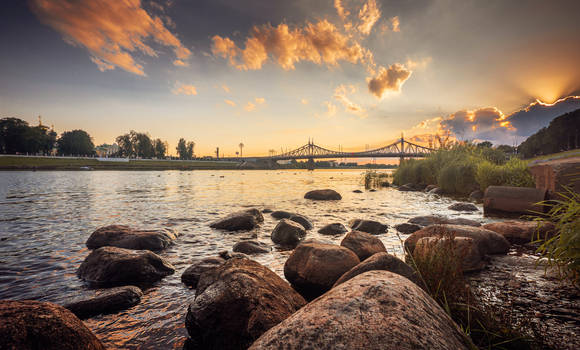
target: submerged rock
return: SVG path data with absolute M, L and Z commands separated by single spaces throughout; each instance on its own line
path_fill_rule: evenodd
M 462 203 L 456 203 L 449 206 L 448 209 L 458 211 L 478 211 L 478 208 L 472 203 L 464 202 L 460 202 Z
M 92 249 L 96 249 L 105 246 L 113 246 L 121 248 L 141 250 L 143 249 L 150 250 L 162 250 L 171 244 L 177 237 L 177 232 L 168 229 L 152 230 L 143 230 L 133 229 L 125 225 L 111 225 L 99 228 L 92 233 L 86 243 L 87 248 Z
M 288 219 L 295 222 L 296 222 L 300 224 L 304 227 L 305 230 L 309 230 L 313 228 L 313 225 L 307 217 L 299 214 L 294 214 Z
M 220 229 L 231 231 L 246 230 L 250 230 L 258 226 L 259 223 L 264 221 L 263 217 L 259 210 L 255 209 L 248 209 L 232 213 L 225 217 L 210 224 L 210 227 Z
M 345 282 L 365 272 L 375 270 L 383 270 L 398 274 L 407 278 L 416 284 L 420 285 L 419 280 L 414 269 L 398 258 L 385 252 L 381 252 L 373 255 L 360 263 L 342 275 L 336 282 L 333 287 L 333 288 L 340 284 Z
M 249 348 L 253 350 L 264 349 L 313 349 L 328 350 L 332 349 L 403 350 L 421 349 L 442 350 L 466 350 L 473 346 L 453 321 L 437 303 L 419 287 L 404 277 L 387 271 L 369 271 L 337 286 L 321 297 L 310 303 L 264 334 Z
M 339 277 L 360 262 L 356 254 L 347 248 L 331 244 L 325 244 L 314 242 L 305 242 L 296 247 L 285 263 L 284 268 L 284 275 L 294 288 L 307 299 L 311 299 L 320 295 L 329 290 Z
M 271 238 L 274 243 L 284 246 L 296 246 L 300 241 L 300 240 L 306 236 L 306 232 L 303 227 L 303 226 L 296 222 L 286 219 L 281 219 L 276 226 L 271 234 Z
M 133 286 L 125 286 L 115 288 L 102 290 L 75 299 L 63 306 L 81 319 L 89 318 L 101 314 L 113 313 L 119 311 L 127 309 L 139 303 L 143 294 L 140 288 Z
M 376 235 L 381 234 L 387 232 L 389 226 L 381 223 L 377 221 L 371 220 L 356 219 L 351 221 L 351 228 L 354 230 L 361 231 Z
M 512 244 L 525 244 L 540 239 L 551 238 L 554 234 L 555 227 L 552 223 L 546 222 L 542 223 L 539 227 L 539 223 L 534 221 L 526 221 L 508 220 L 510 221 L 497 222 L 484 225 L 483 228 L 496 232 L 502 235 Z
M 182 273 L 181 280 L 184 284 L 192 288 L 196 288 L 201 274 L 209 270 L 214 269 L 220 266 L 227 260 L 218 256 L 200 259 L 195 259 L 189 267 Z
M 407 223 L 403 223 L 394 226 L 396 230 L 402 233 L 406 234 L 410 234 L 422 228 L 422 226 L 415 224 Z
M 295 214 L 287 211 L 279 210 L 271 213 L 271 216 L 276 219 L 284 219 L 284 218 L 288 219 Z
M 35 301 L 22 301 L 2 300 L 0 304 L 0 349 L 14 349 L 31 350 L 35 349 L 52 350 L 104 350 L 105 348 L 98 338 L 71 312 L 61 306 L 55 304 Z
M 339 193 L 334 190 L 330 189 L 323 189 L 319 190 L 313 190 L 306 193 L 304 197 L 305 199 L 318 200 L 340 200 L 343 198 L 342 197 Z
M 348 231 L 344 225 L 340 223 L 332 223 L 326 225 L 317 231 L 321 234 L 324 235 L 339 235 L 347 232 Z
M 175 269 L 169 262 L 151 251 L 145 250 L 132 250 L 121 248 L 105 246 L 92 251 L 85 259 L 79 268 L 77 273 L 80 278 L 92 284 L 115 285 L 149 283 L 157 281 L 164 277 L 174 273 Z
M 345 238 L 342 240 L 340 245 L 353 251 L 358 257 L 361 262 L 376 253 L 382 252 L 386 252 L 386 249 L 382 241 L 369 233 L 353 230 L 347 234 Z
M 267 268 L 252 260 L 233 258 L 222 265 L 203 274 L 199 282 L 194 301 L 189 306 L 185 323 L 188 332 L 197 348 L 206 349 L 245 349 L 266 331 L 288 317 L 302 307 L 307 302 L 276 274 Z
M 243 253 L 248 255 L 257 254 L 267 253 L 271 251 L 270 247 L 266 244 L 261 242 L 249 240 L 245 240 L 237 243 L 233 246 L 233 252 Z

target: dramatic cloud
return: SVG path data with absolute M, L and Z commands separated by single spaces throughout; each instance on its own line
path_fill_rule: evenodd
M 212 50 L 214 55 L 229 59 L 230 64 L 241 70 L 254 70 L 261 69 L 263 65 L 270 57 L 274 60 L 285 70 L 295 70 L 295 64 L 301 61 L 307 61 L 330 66 L 337 66 L 340 61 L 355 63 L 365 60 L 368 54 L 357 42 L 353 42 L 345 35 L 339 32 L 335 26 L 326 20 L 322 20 L 316 23 L 308 23 L 303 27 L 290 28 L 287 24 L 280 24 L 275 27 L 269 24 L 260 26 L 254 26 L 246 40 L 244 49 L 239 48 L 231 39 L 214 36 Z
M 347 16 L 351 15 L 350 14 L 350 12 L 344 8 L 344 7 L 341 0 L 334 0 L 334 4 L 335 8 L 337 11 L 337 13 L 341 19 L 345 20 Z
M 358 15 L 356 10 L 360 5 L 361 1 L 348 1 L 348 6 L 345 5 L 342 0 L 334 0 L 334 6 L 338 15 L 344 23 L 344 28 L 349 32 L 353 31 L 353 32 L 357 31 L 361 34 L 366 36 L 370 34 L 374 25 L 378 22 L 381 16 L 381 12 L 377 5 L 376 0 L 368 0 L 358 11 Z M 352 8 L 348 11 L 347 7 Z M 351 12 L 353 15 L 351 18 Z
M 532 103 L 525 108 L 510 115 L 507 119 L 512 126 L 517 130 L 516 134 L 519 136 L 524 136 L 526 137 L 534 133 L 539 129 L 547 126 L 552 119 L 556 117 L 575 110 L 580 109 L 580 96 L 570 96 L 559 100 L 558 100 L 553 103 L 544 103 L 540 101 L 536 101 Z
M 352 94 L 356 92 L 356 88 L 351 85 L 347 86 L 343 85 L 339 85 L 334 92 L 334 98 L 342 104 L 347 112 L 357 115 L 361 117 L 366 117 L 366 110 L 360 106 L 351 101 L 347 95 Z
M 185 95 L 197 95 L 197 91 L 195 86 L 193 85 L 189 85 L 178 82 L 177 82 L 174 87 L 171 91 L 173 94 L 178 95 L 182 94 Z
M 479 139 L 485 135 L 490 135 L 502 128 L 508 129 L 512 128 L 508 121 L 506 121 L 506 117 L 501 111 L 494 107 L 487 107 L 473 110 L 465 110 L 459 111 L 450 115 L 441 122 L 441 127 L 445 130 L 449 130 L 461 140 L 468 140 Z M 503 132 L 503 129 L 498 132 Z
M 396 63 L 391 65 L 388 69 L 381 67 L 379 69 L 378 75 L 372 78 L 368 78 L 368 87 L 370 92 L 378 98 L 382 98 L 387 91 L 398 92 L 400 91 L 401 87 L 407 79 L 411 76 L 412 72 L 403 65 Z
M 63 35 L 64 39 L 71 44 L 85 47 L 89 52 L 92 60 L 102 71 L 118 67 L 134 74 L 145 75 L 142 65 L 136 62 L 133 56 L 136 50 L 150 56 L 157 56 L 157 52 L 146 42 L 152 40 L 158 44 L 172 48 L 176 56 L 175 65 L 185 65 L 184 60 L 190 57 L 191 52 L 183 46 L 179 39 L 166 28 L 162 20 L 158 17 L 152 17 L 142 8 L 140 0 L 30 0 L 30 6 L 32 10 L 43 23 L 51 27 Z
M 235 102 L 231 100 L 225 99 L 224 102 L 228 105 L 234 107 L 236 106 L 236 103 Z
M 390 20 L 392 27 L 392 31 L 395 32 L 400 32 L 400 22 L 398 16 L 395 16 L 390 19 Z
M 380 19 L 381 13 L 377 6 L 375 0 L 369 0 L 366 4 L 365 3 L 359 12 L 359 17 L 360 23 L 357 28 L 361 33 L 365 35 L 369 35 L 375 23 Z

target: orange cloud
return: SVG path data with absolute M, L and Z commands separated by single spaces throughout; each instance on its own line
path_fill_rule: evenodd
M 30 7 L 42 23 L 46 24 L 60 33 L 68 43 L 84 47 L 88 50 L 92 61 L 103 71 L 118 67 L 126 71 L 139 75 L 145 75 L 142 65 L 136 62 L 133 54 L 137 51 L 156 58 L 157 54 L 145 41 L 152 40 L 157 43 L 172 48 L 177 59 L 174 64 L 178 65 L 191 56 L 190 50 L 184 47 L 178 38 L 167 29 L 159 17 L 152 17 L 142 8 L 140 0 L 79 0 L 75 1 L 53 0 L 30 0 Z
M 250 102 L 248 102 L 246 106 L 245 105 L 244 109 L 249 112 L 255 110 L 256 106 L 254 103 Z
M 265 98 L 255 98 L 255 102 L 258 104 L 264 104 L 266 102 Z
M 195 86 L 193 85 L 189 85 L 178 82 L 177 82 L 172 90 L 171 90 L 173 94 L 178 95 L 182 94 L 185 95 L 197 95 L 197 91 Z
M 236 103 L 235 102 L 231 100 L 225 99 L 224 102 L 229 105 L 233 107 L 237 106 L 236 105 Z
M 365 4 L 363 6 L 359 12 L 359 17 L 360 23 L 357 28 L 361 33 L 365 35 L 369 35 L 375 23 L 380 19 L 381 13 L 378 8 L 375 0 L 370 0 Z
M 342 104 L 347 112 L 357 115 L 361 117 L 366 117 L 366 110 L 360 106 L 350 100 L 347 95 L 349 93 L 356 93 L 356 88 L 351 85 L 347 86 L 343 85 L 339 85 L 334 92 L 334 98 Z
M 387 91 L 399 92 L 404 82 L 412 75 L 412 71 L 408 70 L 405 66 L 397 63 L 391 65 L 388 69 L 381 67 L 379 69 L 378 75 L 372 78 L 368 78 L 368 87 L 370 92 L 378 98 L 382 98 Z
M 222 88 L 226 93 L 230 93 L 231 90 L 230 89 L 227 85 L 224 84 L 221 86 Z
M 334 0 L 334 6 L 337 11 L 338 16 L 344 20 L 348 16 L 350 15 L 350 12 L 344 8 L 344 7 L 341 0 Z
M 309 100 L 304 98 L 302 100 L 301 98 L 301 102 L 304 106 L 305 105 L 309 104 Z
M 174 60 L 173 63 L 175 66 L 179 66 L 184 67 L 189 65 L 188 63 L 181 60 Z
M 398 16 L 395 16 L 390 19 L 392 27 L 392 31 L 395 32 L 400 32 L 400 22 Z

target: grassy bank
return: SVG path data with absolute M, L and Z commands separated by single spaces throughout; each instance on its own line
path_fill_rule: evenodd
M 234 169 L 238 167 L 239 162 L 223 161 L 211 161 L 193 160 L 189 161 L 167 160 L 129 160 L 128 162 L 108 161 L 99 161 L 98 159 L 84 158 L 42 157 L 36 157 L 0 156 L 0 170 L 80 170 L 87 167 L 96 170 L 183 170 L 206 169 Z
M 442 149 L 435 152 L 426 158 L 418 160 L 411 159 L 402 163 L 395 173 L 393 183 L 399 185 L 410 183 L 427 185 L 432 184 L 436 185 L 449 194 L 462 195 L 467 195 L 472 191 L 479 189 L 483 190 L 491 185 L 534 187 L 534 181 L 527 167 L 527 161 L 514 158 L 508 160 L 505 153 L 497 149 L 486 147 L 480 147 L 470 144 L 455 145 L 448 149 Z

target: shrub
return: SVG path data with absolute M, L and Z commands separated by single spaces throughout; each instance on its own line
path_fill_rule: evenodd
M 461 161 L 456 161 L 445 166 L 440 172 L 437 178 L 437 182 L 440 188 L 442 188 L 445 192 L 466 195 L 475 189 L 479 187 L 475 178 L 476 164 L 471 161 L 466 159 Z
M 512 157 L 505 165 L 499 165 L 493 164 L 487 161 L 483 161 L 478 164 L 475 179 L 480 186 L 481 190 L 485 190 L 488 186 L 497 185 L 524 187 L 533 187 L 535 184 L 533 179 L 527 167 L 527 162 Z

